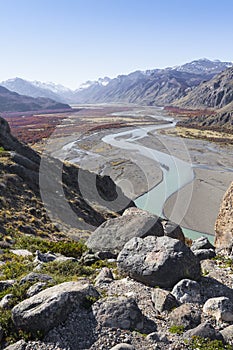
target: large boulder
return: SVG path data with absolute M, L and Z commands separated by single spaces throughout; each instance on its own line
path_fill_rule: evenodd
M 133 210 L 133 209 L 127 213 L 127 212 L 122 216 L 117 218 L 111 219 L 105 222 L 94 231 L 89 238 L 86 243 L 88 248 L 95 252 L 100 251 L 109 251 L 113 253 L 119 253 L 124 246 L 130 239 L 134 237 L 138 237 L 143 238 L 147 236 L 163 236 L 164 234 L 163 227 L 158 217 L 154 215 L 139 209 Z
M 221 206 L 220 211 L 217 218 L 215 226 L 215 246 L 218 251 L 222 251 L 223 254 L 232 254 L 233 242 L 233 182 L 232 182 L 223 199 Z
M 94 303 L 93 308 L 92 306 L 93 313 L 99 325 L 103 327 L 118 328 L 130 330 L 143 330 L 143 316 L 140 310 L 137 305 L 136 301 L 132 298 L 122 297 L 108 297 Z
M 183 338 L 186 339 L 191 339 L 194 337 L 209 338 L 207 339 L 214 340 L 219 340 L 223 341 L 223 337 L 219 331 L 214 328 L 210 322 L 206 321 L 207 322 L 203 323 L 200 324 L 196 327 L 187 331 L 183 334 Z
M 47 332 L 65 320 L 71 312 L 83 303 L 87 297 L 98 297 L 99 295 L 95 288 L 88 283 L 83 283 L 83 280 L 78 282 L 66 282 L 47 289 L 21 302 L 12 309 L 12 318 L 16 327 L 30 332 L 41 331 Z
M 171 326 L 183 326 L 185 331 L 186 330 L 191 329 L 197 326 L 201 323 L 201 311 L 196 308 L 194 308 L 192 304 L 183 304 L 177 308 L 172 311 L 169 315 L 169 321 Z
M 184 279 L 180 281 L 173 287 L 172 292 L 171 292 L 180 303 L 200 303 L 201 301 L 201 288 L 198 282 L 188 279 Z
M 199 279 L 201 270 L 199 261 L 190 249 L 184 243 L 179 240 L 173 239 L 169 237 L 159 237 L 149 236 L 143 239 L 141 238 L 132 238 L 124 247 L 118 256 L 117 261 L 118 267 L 120 272 L 125 274 L 138 281 L 151 286 L 158 286 L 164 288 L 173 287 L 179 280 L 186 278 Z
M 217 297 L 219 298 L 214 298 L 208 299 L 205 303 L 203 307 L 203 312 L 206 314 L 216 318 L 217 321 L 220 321 L 233 322 L 233 304 L 229 298 L 225 297 Z

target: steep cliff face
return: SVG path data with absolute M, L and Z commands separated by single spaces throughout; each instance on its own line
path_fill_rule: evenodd
M 232 254 L 233 252 L 233 182 L 232 182 L 223 199 L 219 214 L 216 222 L 215 229 L 216 233 L 215 238 L 215 245 L 217 249 L 222 251 L 225 254 Z
M 43 157 L 11 135 L 9 125 L 4 119 L 0 117 L 0 233 L 4 234 L 13 229 L 25 233 L 47 236 L 51 236 L 59 231 L 70 234 L 73 238 L 79 238 L 82 231 L 91 231 L 108 218 L 115 216 L 126 207 L 134 205 L 113 182 L 108 176 L 102 177 L 68 163 L 64 163 L 48 156 Z
M 177 101 L 175 101 L 172 103 L 180 107 L 195 108 L 222 108 L 229 104 L 233 101 L 233 68 L 231 67 L 222 72 L 210 80 L 201 84 L 184 97 Z

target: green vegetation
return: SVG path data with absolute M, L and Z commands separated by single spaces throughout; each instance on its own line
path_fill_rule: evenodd
M 27 249 L 33 253 L 39 250 L 43 253 L 45 253 L 49 251 L 55 253 L 60 253 L 66 256 L 77 258 L 80 258 L 81 256 L 87 249 L 83 242 L 79 240 L 79 242 L 71 240 L 51 241 L 44 239 L 27 235 L 28 236 L 20 234 L 14 237 L 15 241 L 15 245 L 14 248 L 19 249 Z
M 184 331 L 184 326 L 180 325 L 174 325 L 170 327 L 169 330 L 170 333 L 175 334 L 181 335 Z
M 188 345 L 190 350 L 232 350 L 233 348 L 231 345 L 226 345 L 222 343 L 224 342 L 217 340 L 212 340 L 204 338 L 198 337 L 193 337 L 191 341 L 185 343 L 189 344 Z
M 221 255 L 218 255 L 212 259 L 215 260 L 220 268 L 231 268 L 232 271 L 233 269 L 233 263 L 232 259 L 229 258 L 225 256 Z
M 0 153 L 5 151 L 5 149 L 4 148 L 0 146 Z

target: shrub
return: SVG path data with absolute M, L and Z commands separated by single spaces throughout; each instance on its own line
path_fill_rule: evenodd
M 173 334 L 177 334 L 179 335 L 183 333 L 184 331 L 184 326 L 180 325 L 174 325 L 169 328 L 169 332 Z
M 232 350 L 233 348 L 231 345 L 223 344 L 223 342 L 219 340 L 212 340 L 200 337 L 195 337 L 197 336 L 193 337 L 191 341 L 185 343 L 189 344 L 188 345 L 190 350 Z

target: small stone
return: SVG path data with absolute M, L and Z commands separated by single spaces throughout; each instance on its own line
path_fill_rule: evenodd
M 180 281 L 173 287 L 171 294 L 172 293 L 180 303 L 199 303 L 201 300 L 201 289 L 199 283 L 195 281 L 188 279 L 184 279 Z
M 45 282 L 37 282 L 28 289 L 26 295 L 27 293 L 27 297 L 31 297 L 37 294 L 41 291 L 42 291 L 44 287 L 45 287 L 47 283 Z
M 167 311 L 169 311 L 175 307 L 177 307 L 179 304 L 174 295 L 167 291 L 159 288 L 156 288 L 152 293 L 152 299 L 155 309 L 160 312 Z
M 13 250 L 13 249 L 9 251 L 15 255 L 25 257 L 29 257 L 34 255 L 29 251 L 25 249 L 15 249 Z
M 0 282 L 0 292 L 2 292 L 4 290 L 9 288 L 13 286 L 16 282 L 15 280 L 3 280 L 1 281 Z
M 180 241 L 185 242 L 185 237 L 182 230 L 180 226 L 170 221 L 163 220 L 162 223 L 164 231 L 164 235 L 175 239 L 182 240 Z
M 201 261 L 201 260 L 205 260 L 214 258 L 216 255 L 215 250 L 213 249 L 200 249 L 193 251 L 194 255 Z
M 0 325 L 0 343 L 1 343 L 4 333 L 4 331 Z
M 214 250 L 215 248 L 209 241 L 207 237 L 202 236 L 195 240 L 194 239 L 191 246 L 191 250 L 193 251 L 201 249 L 212 249 Z
M 146 340 L 149 340 L 155 342 L 162 342 L 167 343 L 168 341 L 168 339 L 166 335 L 162 333 L 158 332 L 154 332 L 152 333 L 151 333 L 146 336 Z
M 118 344 L 110 349 L 111 350 L 135 350 L 135 349 L 132 345 L 125 343 L 120 343 L 122 344 Z
M 11 300 L 15 297 L 14 296 L 13 294 L 8 294 L 6 295 L 1 299 L 0 304 L 0 308 L 6 309 L 10 309 L 11 308 L 10 304 Z
M 107 282 L 107 284 L 112 282 L 114 278 L 113 277 L 112 271 L 109 268 L 105 267 L 103 268 L 102 269 L 98 275 L 95 280 L 95 286 L 101 286 L 102 284 L 106 284 Z
M 233 304 L 229 298 L 225 297 L 219 297 L 217 298 L 211 298 L 206 301 L 203 307 L 203 312 L 208 315 L 213 316 L 215 317 L 217 321 L 221 321 L 232 322 L 233 320 Z

